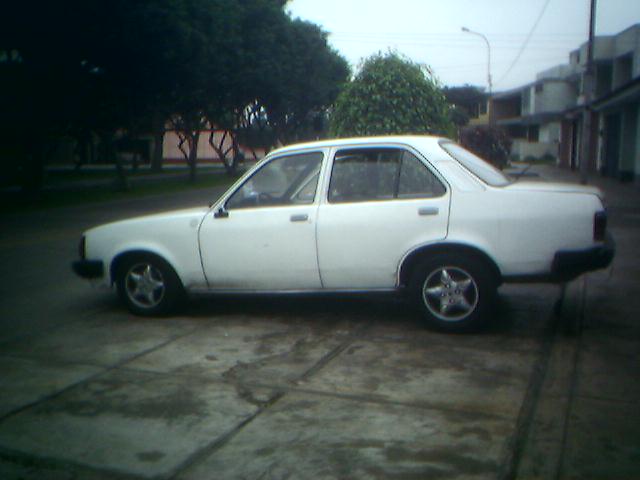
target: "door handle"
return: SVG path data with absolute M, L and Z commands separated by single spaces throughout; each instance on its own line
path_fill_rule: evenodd
M 421 216 L 427 216 L 438 215 L 439 211 L 439 207 L 423 207 L 418 209 L 418 214 Z
M 307 214 L 297 214 L 295 215 L 291 215 L 290 220 L 292 222 L 303 222 L 307 221 L 309 217 L 308 216 Z

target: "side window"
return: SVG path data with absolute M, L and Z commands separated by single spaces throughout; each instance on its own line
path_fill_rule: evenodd
M 328 200 L 333 203 L 384 200 L 399 198 L 429 198 L 443 195 L 446 191 L 443 185 L 419 159 L 409 152 L 399 149 L 387 148 L 363 149 L 342 150 L 337 152 L 334 161 L 329 190 Z
M 397 198 L 421 198 L 438 197 L 444 195 L 446 189 L 433 173 L 417 158 L 406 150 L 403 155 L 399 179 L 398 192 Z
M 334 161 L 328 197 L 329 201 L 334 203 L 345 202 L 379 200 L 394 198 L 402 151 L 397 149 L 354 149 L 337 151 Z
M 314 202 L 323 154 L 319 152 L 309 153 L 285 156 L 273 159 L 266 164 L 245 181 L 240 188 L 233 193 L 226 203 L 226 209 L 252 208 L 266 206 L 279 206 L 295 204 L 310 204 Z

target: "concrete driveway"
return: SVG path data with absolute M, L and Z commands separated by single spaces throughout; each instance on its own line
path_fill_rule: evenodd
M 638 328 L 629 316 L 637 314 L 637 284 L 638 260 L 632 250 L 640 232 L 639 224 L 614 223 L 623 261 L 623 276 L 615 269 L 572 283 L 562 318 L 553 314 L 558 286 L 505 286 L 490 329 L 476 335 L 446 335 L 425 329 L 412 307 L 393 297 L 272 297 L 195 299 L 179 317 L 144 320 L 125 313 L 112 292 L 92 290 L 69 272 L 80 230 L 92 224 L 133 214 L 206 202 L 213 193 L 196 192 L 168 197 L 12 216 L 2 220 L 11 227 L 0 234 L 2 284 L 0 299 L 0 478 L 70 478 L 107 479 L 168 478 L 190 479 L 477 478 L 566 478 L 590 476 L 632 478 L 640 465 L 636 402 L 640 397 L 637 381 Z M 589 320 L 585 333 L 566 335 L 566 326 Z

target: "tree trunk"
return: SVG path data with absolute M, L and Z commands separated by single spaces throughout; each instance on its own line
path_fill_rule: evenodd
M 196 180 L 197 156 L 197 149 L 200 135 L 200 131 L 196 130 L 190 134 L 189 151 L 188 161 L 189 171 L 189 181 L 194 184 Z
M 153 150 L 151 160 L 151 170 L 155 172 L 159 172 L 162 170 L 163 158 L 163 144 L 165 132 L 165 128 L 164 119 L 160 116 L 157 115 L 154 119 L 153 124 Z
M 129 187 L 125 170 L 121 160 L 115 148 L 114 141 L 114 132 L 103 132 L 101 135 L 101 141 L 103 144 L 104 153 L 106 162 L 110 164 L 113 163 L 115 167 L 116 176 L 113 185 L 116 191 L 127 191 Z
M 214 141 L 215 131 L 212 130 L 209 136 L 209 145 L 213 148 L 224 167 L 227 174 L 230 175 L 235 175 L 237 166 L 236 162 L 237 158 L 236 153 L 236 149 L 237 141 L 233 132 L 226 129 L 218 144 Z M 232 143 L 231 147 L 225 150 L 224 143 L 228 136 L 231 139 Z M 232 153 L 232 157 L 229 159 L 229 153 Z

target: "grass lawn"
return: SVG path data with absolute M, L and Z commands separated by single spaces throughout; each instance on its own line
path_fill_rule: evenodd
M 69 206 L 163 194 L 174 193 L 187 190 L 226 186 L 230 185 L 239 177 L 218 173 L 200 174 L 194 184 L 187 181 L 186 176 L 154 179 L 144 183 L 131 183 L 128 191 L 116 191 L 108 181 L 103 185 L 84 187 L 80 186 L 82 181 L 99 179 L 110 179 L 114 178 L 113 172 L 58 172 L 54 173 L 58 174 L 57 183 L 47 178 L 46 185 L 54 186 L 63 183 L 68 186 L 70 182 L 78 181 L 78 187 L 72 185 L 68 188 L 56 190 L 44 190 L 35 198 L 27 198 L 19 192 L 0 192 L 0 212 L 4 213 L 36 210 Z M 149 172 L 139 172 L 139 176 L 148 176 Z

